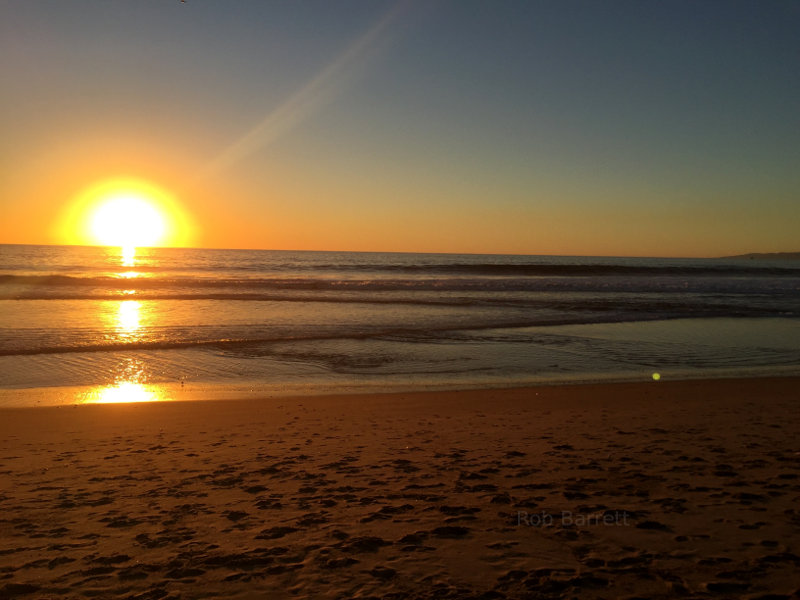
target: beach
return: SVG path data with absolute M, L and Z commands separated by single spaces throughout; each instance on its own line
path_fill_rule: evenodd
M 0 409 L 0 597 L 47 598 L 596 598 L 791 598 L 800 594 L 800 444 L 799 377 L 542 386 L 502 389 L 24 408 Z

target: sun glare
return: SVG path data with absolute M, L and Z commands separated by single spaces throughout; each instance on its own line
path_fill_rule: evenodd
M 130 193 L 113 196 L 104 201 L 93 213 L 91 221 L 91 231 L 95 239 L 103 245 L 130 248 L 159 245 L 164 238 L 166 231 L 165 221 L 158 209 L 146 198 Z
M 98 183 L 83 190 L 71 204 L 62 223 L 62 238 L 68 243 L 86 244 L 119 247 L 123 249 L 123 260 L 132 264 L 135 248 L 157 246 L 185 246 L 191 242 L 192 228 L 186 215 L 171 194 L 151 183 L 136 179 L 115 179 Z
M 130 300 L 126 300 L 119 303 L 117 318 L 119 329 L 126 334 L 126 337 L 135 334 L 140 327 L 140 312 L 141 306 L 138 301 Z
M 156 391 L 140 383 L 123 381 L 113 386 L 109 386 L 98 390 L 89 398 L 84 401 L 88 403 L 108 404 L 127 403 L 152 402 L 158 401 L 163 399 Z

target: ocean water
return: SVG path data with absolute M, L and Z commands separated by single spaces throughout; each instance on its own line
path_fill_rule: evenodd
M 673 378 L 751 374 L 800 373 L 800 262 L 787 261 L 317 252 L 143 248 L 132 253 L 118 248 L 0 245 L 0 405 L 122 400 L 196 397 L 475 387 L 614 379 Z

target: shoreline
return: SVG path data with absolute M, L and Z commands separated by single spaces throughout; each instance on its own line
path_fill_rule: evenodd
M 706 381 L 796 379 L 800 382 L 800 375 L 796 366 L 788 366 L 783 369 L 744 368 L 736 370 L 719 370 L 715 372 L 662 374 L 655 372 L 647 379 L 641 375 L 596 374 L 572 379 L 550 378 L 539 381 L 477 382 L 473 384 L 457 384 L 449 382 L 399 385 L 383 385 L 379 382 L 356 385 L 286 384 L 270 386 L 261 381 L 250 381 L 239 383 L 164 383 L 122 384 L 122 386 L 133 386 L 131 395 L 114 394 L 103 400 L 103 391 L 116 390 L 121 384 L 14 388 L 0 388 L 0 410 L 9 409 L 120 403 L 171 403 L 279 399 L 298 399 L 320 397 L 378 396 L 412 394 L 431 394 L 532 389 L 537 388 L 634 384 L 643 385 L 669 385 L 684 382 L 702 382 Z

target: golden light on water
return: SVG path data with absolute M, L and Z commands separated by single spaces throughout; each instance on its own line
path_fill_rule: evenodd
M 140 383 L 124 381 L 114 385 L 100 388 L 88 394 L 84 399 L 84 403 L 106 404 L 152 402 L 163 401 L 167 399 L 157 386 L 148 386 Z
M 166 401 L 170 399 L 166 386 L 148 383 L 149 371 L 145 362 L 141 359 L 134 356 L 127 356 L 117 366 L 115 380 L 113 384 L 93 388 L 82 396 L 80 403 L 97 404 L 116 404 Z M 138 317 L 136 303 L 122 302 L 120 308 L 120 319 L 131 319 L 130 325 L 134 330 L 138 325 Z
M 133 300 L 120 301 L 117 315 L 118 323 L 118 328 L 128 335 L 135 333 L 140 327 L 140 314 L 141 306 L 140 302 Z
M 172 399 L 167 390 L 168 386 L 150 383 L 150 370 L 146 361 L 132 354 L 121 359 L 114 371 L 114 384 L 94 387 L 80 394 L 78 402 L 88 404 L 119 404 L 166 401 Z M 135 299 L 136 289 L 122 290 L 125 299 L 102 302 L 99 314 L 104 330 L 104 339 L 123 344 L 134 344 L 147 338 L 147 330 L 153 323 L 155 302 Z M 125 221 L 129 220 L 135 224 L 134 230 L 141 232 L 147 228 L 147 220 L 137 220 L 122 210 L 117 214 L 117 207 L 128 208 L 111 199 L 108 204 L 102 204 L 91 222 L 98 236 L 111 232 L 120 241 L 125 242 L 133 240 L 116 221 L 117 217 Z M 137 267 L 137 252 L 135 247 L 123 244 L 119 249 L 108 249 L 105 260 L 123 267 Z M 118 272 L 115 276 L 127 279 L 138 277 L 142 274 L 134 270 Z M 146 265 L 153 262 L 152 251 L 145 251 L 141 259 Z M 142 215 L 154 216 L 142 208 Z M 146 238 L 135 238 L 139 243 Z
M 122 246 L 121 251 L 120 261 L 122 266 L 127 267 L 131 267 L 135 266 L 135 260 L 136 248 L 132 246 Z M 135 272 L 128 273 L 124 273 L 123 276 L 134 277 L 139 274 Z
M 104 327 L 106 340 L 127 343 L 139 341 L 145 333 L 146 327 L 152 325 L 153 315 L 153 301 L 137 300 L 129 296 L 125 299 L 117 301 L 105 301 L 99 315 Z

